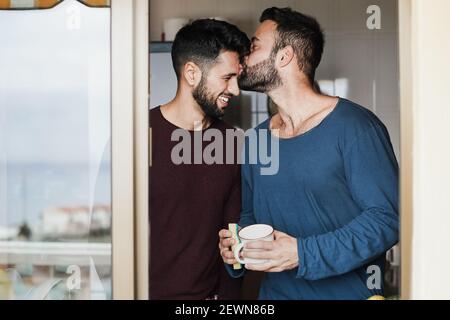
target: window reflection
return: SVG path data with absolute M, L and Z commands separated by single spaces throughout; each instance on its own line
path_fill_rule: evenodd
M 50 10 L 0 11 L 0 30 L 9 30 L 2 37 L 0 45 L 0 144 L 0 299 L 111 299 L 111 237 L 110 78 L 110 8 L 90 8 L 76 0 L 67 0 Z

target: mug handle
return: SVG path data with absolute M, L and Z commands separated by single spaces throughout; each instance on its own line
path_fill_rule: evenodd
M 235 259 L 241 264 L 246 264 L 246 262 L 239 257 L 239 254 L 240 252 L 243 248 L 245 244 L 242 242 L 235 246 L 234 251 L 233 249 Z

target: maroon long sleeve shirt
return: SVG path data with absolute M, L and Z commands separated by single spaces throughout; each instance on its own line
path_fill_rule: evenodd
M 159 107 L 151 110 L 150 115 L 152 134 L 152 165 L 150 169 L 150 213 L 151 235 L 150 274 L 151 299 L 206 299 L 218 295 L 220 299 L 240 299 L 241 280 L 232 278 L 227 274 L 218 249 L 218 232 L 223 228 L 227 228 L 230 222 L 238 223 L 240 213 L 241 201 L 240 167 L 236 162 L 232 164 L 193 164 L 174 164 L 171 158 L 172 149 L 181 142 L 171 140 L 172 132 L 179 128 L 164 118 Z M 225 143 L 225 131 L 232 128 L 220 120 L 216 120 L 203 133 L 213 128 L 222 131 Z M 191 150 L 191 163 L 194 161 L 194 146 Z M 206 146 L 212 142 L 202 142 L 202 151 Z M 191 137 L 194 142 L 194 132 L 186 131 Z

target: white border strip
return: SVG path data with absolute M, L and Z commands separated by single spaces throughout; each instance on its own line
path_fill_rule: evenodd
M 134 62 L 133 57 L 133 1 L 111 0 L 112 24 L 112 42 L 111 46 L 112 54 L 112 212 L 112 248 L 113 252 L 112 261 L 113 284 L 112 282 L 113 299 L 135 299 L 134 274 L 135 269 L 134 242 L 134 171 L 133 120 L 133 113 L 134 97 L 133 86 L 134 82 L 133 73 Z
M 135 226 L 136 284 L 136 299 L 145 300 L 149 298 L 149 143 L 149 107 L 148 103 L 149 99 L 149 2 L 146 0 L 135 0 L 134 13 L 134 51 L 135 108 L 135 138 L 134 136 L 135 145 Z

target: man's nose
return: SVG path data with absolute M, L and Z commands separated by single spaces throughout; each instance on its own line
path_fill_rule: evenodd
M 237 96 L 240 94 L 240 90 L 238 84 L 237 77 L 235 77 L 231 80 L 233 81 L 229 81 L 228 90 L 232 95 Z

